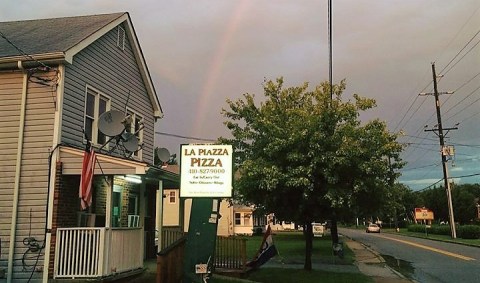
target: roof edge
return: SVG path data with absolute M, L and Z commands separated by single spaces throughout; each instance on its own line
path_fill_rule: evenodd
M 126 23 L 126 29 L 127 35 L 131 41 L 134 54 L 138 64 L 142 78 L 146 86 L 147 92 L 154 110 L 154 118 L 163 118 L 163 112 L 160 104 L 149 72 L 139 43 L 128 12 L 125 12 L 115 19 L 72 47 L 65 52 L 65 60 L 71 64 L 73 61 L 73 57 L 96 40 L 117 26 L 124 22 Z

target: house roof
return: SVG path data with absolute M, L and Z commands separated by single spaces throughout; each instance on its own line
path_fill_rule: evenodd
M 45 19 L 4 22 L 0 22 L 0 65 L 13 66 L 21 65 L 24 62 L 38 61 L 48 63 L 56 62 L 59 63 L 66 62 L 71 64 L 73 61 L 73 56 L 118 25 L 124 23 L 125 29 L 131 43 L 140 71 L 148 92 L 156 117 L 162 117 L 163 113 L 141 49 L 130 18 L 128 13 L 114 13 L 109 14 L 82 16 Z M 26 54 L 22 54 L 18 49 L 22 50 Z

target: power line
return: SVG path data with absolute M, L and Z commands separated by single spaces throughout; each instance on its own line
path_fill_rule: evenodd
M 8 43 L 17 50 L 20 54 L 26 58 L 36 62 L 37 63 L 48 70 L 50 70 L 50 67 L 39 61 L 32 56 L 23 51 L 23 50 L 11 41 L 5 34 L 0 31 L 0 37 L 1 37 L 7 41 L 7 43 Z
M 213 139 L 203 138 L 197 137 L 185 136 L 174 134 L 163 132 L 155 131 L 155 134 L 167 136 L 179 138 L 184 139 L 194 140 L 203 141 L 212 142 L 216 142 L 218 141 Z
M 474 39 L 480 32 L 480 30 L 478 30 L 475 34 L 464 46 L 450 61 L 440 72 L 441 74 L 442 72 L 444 76 L 446 74 L 454 67 L 468 54 L 480 43 L 480 41 L 479 41 L 466 52 L 461 58 L 446 71 L 444 73 L 444 71 L 460 54 Z

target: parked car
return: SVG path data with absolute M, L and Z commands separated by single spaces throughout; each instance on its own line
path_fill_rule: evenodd
M 369 224 L 366 229 L 366 232 L 369 233 L 380 233 L 380 227 L 376 224 Z

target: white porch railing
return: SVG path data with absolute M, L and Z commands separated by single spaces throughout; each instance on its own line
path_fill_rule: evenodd
M 107 244 L 109 247 L 109 258 L 106 271 L 111 273 L 117 273 L 144 267 L 143 266 L 143 233 L 142 229 L 136 228 L 131 228 L 127 229 L 115 229 L 111 230 L 110 240 Z
M 57 228 L 54 268 L 54 278 L 96 278 L 143 267 L 143 228 Z

